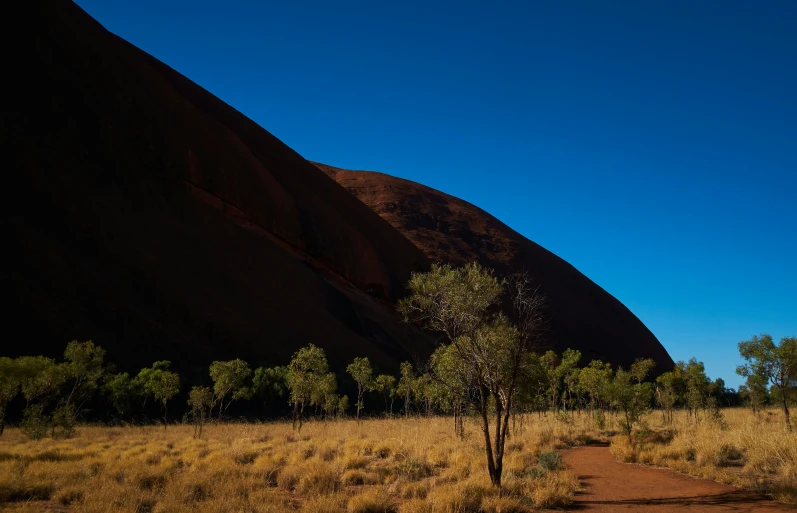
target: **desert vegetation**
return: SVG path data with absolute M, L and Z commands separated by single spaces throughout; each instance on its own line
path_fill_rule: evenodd
M 580 422 L 563 423 L 550 416 L 542 420 L 521 418 L 505 453 L 505 471 L 501 493 L 490 483 L 478 422 L 466 419 L 463 437 L 455 435 L 449 418 L 348 419 L 336 421 L 310 420 L 298 433 L 289 421 L 255 424 L 212 423 L 206 426 L 202 438 L 195 437 L 191 425 L 173 426 L 166 430 L 156 425 L 132 427 L 83 426 L 74 438 L 32 440 L 17 428 L 9 429 L 0 442 L 0 500 L 15 511 L 40 511 L 44 500 L 72 511 L 192 511 L 421 512 L 518 511 L 566 505 L 579 485 L 575 476 L 563 468 L 555 449 L 586 440 L 590 426 Z
M 650 379 L 657 363 L 641 358 L 625 369 L 595 359 L 584 366 L 579 351 L 541 351 L 538 343 L 545 324 L 546 301 L 523 274 L 499 280 L 490 270 L 474 264 L 459 268 L 435 265 L 430 272 L 414 274 L 398 310 L 405 319 L 441 336 L 441 344 L 426 362 L 402 362 L 398 375 L 376 370 L 367 358 L 356 358 L 338 374 L 329 366 L 324 349 L 310 343 L 282 366 L 252 368 L 243 359 L 211 362 L 205 383 L 186 385 L 168 361 L 159 361 L 131 376 L 106 361 L 106 350 L 90 341 L 68 343 L 61 362 L 40 355 L 0 359 L 0 501 L 21 506 L 31 501 L 55 501 L 75 512 L 107 509 L 137 511 L 226 510 L 267 511 L 516 511 L 567 505 L 578 487 L 577 479 L 564 468 L 555 450 L 598 439 L 611 440 L 613 453 L 621 460 L 660 465 L 768 493 L 785 502 L 797 501 L 797 440 L 791 429 L 788 406 L 794 401 L 797 339 L 784 337 L 777 345 L 767 334 L 739 344 L 740 355 L 748 362 L 737 371 L 748 380 L 738 392 L 707 376 L 703 364 L 693 359 Z M 231 423 L 226 413 L 233 403 L 248 405 L 249 420 Z M 15 427 L 3 433 L 6 409 L 16 409 Z M 353 406 L 338 384 L 347 378 L 355 401 Z M 290 421 L 261 419 L 278 416 L 289 411 Z

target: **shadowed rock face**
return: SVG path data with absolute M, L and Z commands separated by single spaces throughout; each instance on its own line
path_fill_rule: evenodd
M 366 354 L 383 367 L 396 368 L 399 361 L 431 352 L 431 340 L 398 320 L 391 303 L 400 294 L 412 270 L 429 266 L 425 255 L 395 229 L 331 179 L 255 123 L 156 59 L 108 32 L 71 1 L 26 2 L 15 22 L 18 38 L 4 67 L 12 89 L 4 104 L 1 136 L 6 194 L 3 219 L 4 261 L 0 277 L 7 306 L 2 312 L 6 332 L 24 333 L 26 338 L 4 342 L 3 354 L 60 354 L 68 340 L 91 338 L 109 350 L 110 358 L 127 368 L 148 364 L 155 359 L 173 359 L 181 369 L 204 368 L 213 359 L 240 357 L 256 362 L 285 363 L 294 351 L 311 341 L 327 349 L 333 364 Z
M 23 2 L 15 14 L 15 38 L 4 66 L 7 90 L 0 132 L 6 195 L 2 223 L 5 252 L 0 278 L 6 304 L 1 317 L 6 332 L 23 334 L 2 344 L 4 355 L 39 354 L 58 357 L 69 339 L 94 339 L 123 370 L 135 370 L 157 359 L 171 359 L 190 382 L 205 377 L 210 360 L 240 357 L 255 365 L 285 363 L 294 351 L 310 342 L 326 348 L 332 365 L 339 368 L 356 356 L 367 356 L 383 369 L 395 371 L 400 360 L 425 358 L 434 347 L 431 338 L 400 322 L 392 307 L 413 270 L 427 269 L 430 261 L 461 263 L 475 259 L 504 273 L 525 268 L 533 273 L 551 300 L 551 340 L 558 349 L 575 346 L 587 354 L 626 364 L 636 356 L 653 356 L 663 366 L 671 361 L 656 339 L 625 307 L 562 260 L 471 205 L 423 186 L 378 174 L 343 171 L 321 166 L 325 174 L 250 120 L 164 64 L 105 30 L 70 0 Z
M 516 232 L 486 212 L 469 203 L 417 183 L 374 172 L 344 170 L 321 164 L 315 164 L 401 232 L 427 255 L 431 261 L 444 262 L 460 265 L 474 261 L 495 269 L 501 275 L 522 271 L 528 272 L 549 300 L 548 310 L 549 324 L 545 345 L 559 351 L 569 348 L 579 349 L 584 356 L 584 364 L 595 357 L 626 366 L 639 357 L 651 357 L 657 362 L 658 372 L 663 372 L 674 363 L 654 335 L 620 302 L 565 261 Z

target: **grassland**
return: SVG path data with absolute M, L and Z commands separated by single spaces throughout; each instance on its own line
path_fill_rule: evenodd
M 535 416 L 519 420 L 505 456 L 504 484 L 501 496 L 490 486 L 480 434 L 475 423 L 467 426 L 465 441 L 455 438 L 452 418 L 434 418 L 324 422 L 309 422 L 297 436 L 289 423 L 207 425 L 202 439 L 194 439 L 191 426 L 109 428 L 82 426 L 77 437 L 65 440 L 28 441 L 17 429 L 8 429 L 0 440 L 0 503 L 11 511 L 40 511 L 45 508 L 73 512 L 282 512 L 286 511 L 367 513 L 391 511 L 404 513 L 445 512 L 508 512 L 567 505 L 579 485 L 576 477 L 564 469 L 547 470 L 538 462 L 538 455 L 565 445 L 581 443 L 589 437 L 587 421 L 567 423 Z M 556 465 L 543 461 L 549 469 Z
M 676 413 L 672 425 L 666 425 L 658 414 L 652 414 L 647 417 L 644 428 L 636 436 L 638 441 L 632 445 L 625 437 L 616 437 L 612 439 L 611 451 L 620 461 L 641 463 L 671 468 L 680 472 L 771 495 L 779 501 L 797 505 L 797 432 L 787 432 L 784 423 L 783 411 L 776 409 L 765 410 L 755 416 L 749 409 L 724 409 L 720 421 L 703 420 L 697 423 L 682 411 Z
M 432 418 L 323 422 L 309 422 L 297 435 L 288 423 L 207 425 L 202 439 L 194 439 L 192 426 L 101 427 L 81 426 L 77 437 L 64 440 L 28 440 L 16 429 L 8 429 L 0 440 L 0 509 L 11 511 L 119 512 L 343 512 L 358 513 L 385 512 L 418 513 L 516 512 L 566 506 L 579 486 L 576 476 L 550 462 L 550 451 L 584 443 L 613 433 L 594 431 L 589 415 L 558 416 L 550 415 L 519 417 L 507 449 L 502 495 L 490 486 L 477 423 L 467 424 L 465 441 L 455 438 L 452 418 Z M 658 412 L 647 415 L 633 447 L 623 435 L 613 436 L 611 451 L 621 460 L 670 467 L 678 471 L 768 493 L 785 502 L 797 503 L 797 434 L 786 432 L 780 414 L 774 409 L 755 417 L 746 409 L 723 410 L 724 426 L 710 421 L 695 422 L 677 412 L 673 426 L 664 425 Z

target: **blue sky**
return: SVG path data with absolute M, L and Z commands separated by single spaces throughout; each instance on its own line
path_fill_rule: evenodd
M 308 2 L 176 0 L 160 1 L 76 0 L 79 5 L 114 32 L 177 69 L 260 124 L 307 158 L 346 168 L 377 170 L 423 183 L 472 202 L 564 258 L 625 303 L 653 331 L 676 360 L 695 356 L 706 363 L 708 373 L 736 387 L 737 343 L 765 331 L 778 338 L 797 334 L 797 30 L 797 1 L 638 1 L 428 2 Z

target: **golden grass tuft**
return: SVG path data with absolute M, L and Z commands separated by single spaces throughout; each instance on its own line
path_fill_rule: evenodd
M 395 513 L 397 510 L 397 506 L 388 494 L 381 488 L 373 488 L 351 497 L 346 508 L 348 513 Z

